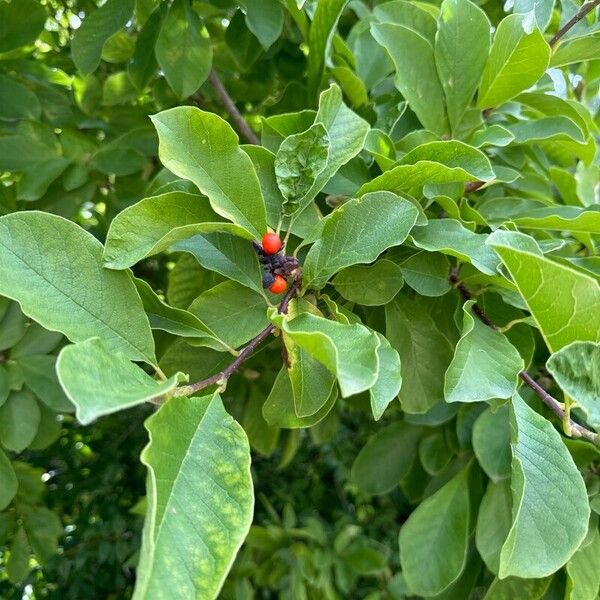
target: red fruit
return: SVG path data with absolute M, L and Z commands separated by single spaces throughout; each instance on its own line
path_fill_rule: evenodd
M 275 294 L 279 294 L 285 291 L 287 287 L 287 283 L 284 277 L 280 275 L 276 275 L 274 281 L 269 288 L 269 291 Z
M 277 233 L 269 232 L 263 235 L 262 241 L 262 245 L 264 252 L 268 255 L 274 255 L 282 248 L 282 243 Z

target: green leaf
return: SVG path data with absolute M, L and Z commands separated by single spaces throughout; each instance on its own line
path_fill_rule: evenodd
M 10 555 L 6 563 L 6 572 L 10 581 L 15 584 L 20 583 L 28 574 L 30 570 L 29 562 L 30 556 L 29 546 L 26 533 L 22 526 L 19 527 L 13 539 L 10 551 Z
M 205 197 L 178 191 L 173 191 L 153 197 L 146 198 L 122 211 L 112 220 L 107 237 L 103 257 L 105 266 L 112 269 L 123 269 L 133 265 L 144 258 L 167 250 L 173 243 L 190 238 L 196 234 L 222 231 L 252 240 L 252 235 L 243 227 L 227 222 L 213 211 Z
M 13 392 L 2 406 L 0 406 L 0 441 L 4 447 L 14 452 L 19 453 L 23 451 L 29 445 L 36 435 L 40 419 L 40 410 L 34 396 L 27 390 Z
M 467 229 L 458 221 L 454 219 L 436 219 L 429 221 L 427 225 L 415 227 L 411 232 L 413 243 L 419 248 L 429 251 L 438 251 L 470 263 L 480 271 L 488 275 L 497 275 L 500 261 L 496 255 L 486 243 L 488 236 L 484 234 L 477 234 Z
M 238 137 L 229 124 L 217 115 L 191 107 L 176 107 L 151 117 L 159 136 L 159 155 L 162 162 L 173 173 L 196 184 L 202 193 L 208 197 L 215 212 L 243 227 L 258 239 L 267 230 L 265 206 L 258 179 L 250 158 L 239 146 Z
M 162 301 L 158 295 L 154 292 L 148 283 L 143 280 L 135 278 L 136 287 L 141 298 L 152 328 L 166 331 L 175 335 L 193 339 L 194 343 L 212 347 L 219 351 L 231 351 L 230 347 L 217 336 L 204 322 L 187 310 L 172 307 Z M 191 343 L 192 339 L 187 341 Z
M 200 264 L 207 269 L 217 272 L 228 278 L 236 281 L 262 294 L 262 272 L 256 252 L 248 241 L 225 233 L 210 233 L 212 234 L 197 235 L 185 240 L 178 241 L 172 246 L 172 250 L 188 252 L 193 255 Z
M 0 351 L 4 351 L 10 349 L 18 343 L 25 336 L 27 325 L 27 321 L 17 302 L 8 302 L 8 306 L 3 316 L 0 320 Z
M 378 370 L 377 350 L 380 340 L 362 324 L 341 324 L 306 312 L 292 319 L 286 319 L 282 314 L 277 314 L 272 317 L 274 323 L 300 347 L 321 363 L 333 374 L 337 377 L 343 398 L 359 393 L 372 387 L 377 380 Z
M 266 314 L 267 305 L 262 295 L 234 281 L 225 281 L 204 292 L 193 301 L 189 307 L 189 312 L 201 319 L 204 324 L 231 348 L 238 348 L 253 338 L 269 324 Z
M 399 354 L 390 344 L 388 340 L 382 335 L 377 333 L 380 344 L 377 350 L 379 369 L 377 379 L 374 385 L 370 390 L 370 403 L 373 416 L 376 421 L 380 419 L 388 405 L 398 396 L 402 385 L 401 366 Z
M 423 429 L 399 420 L 381 429 L 370 438 L 360 451 L 353 463 L 351 473 L 351 479 L 363 493 L 375 495 L 384 494 L 393 490 L 408 473 L 416 457 L 418 444 Z
M 168 5 L 162 2 L 151 14 L 143 26 L 138 34 L 133 55 L 128 67 L 128 74 L 132 82 L 139 90 L 143 90 L 148 84 L 154 75 L 157 69 L 157 62 L 155 54 L 155 46 Z
M 436 19 L 428 9 L 424 3 L 415 3 L 403 0 L 396 0 L 381 3 L 376 5 L 373 10 L 374 16 L 381 22 L 401 25 L 414 31 L 433 45 L 434 44 L 437 27 Z
M 242 428 L 226 412 L 217 394 L 198 398 L 173 398 L 145 422 L 151 439 L 142 456 L 142 461 L 148 468 L 148 505 L 134 599 L 167 597 L 177 599 L 193 599 L 202 600 L 216 597 L 251 524 L 254 501 L 250 469 L 250 451 L 247 438 Z
M 517 597 L 529 600 L 538 600 L 543 598 L 550 585 L 552 578 L 547 576 L 546 578 L 525 580 L 520 578 L 495 579 L 489 587 L 483 600 L 512 600 Z
M 526 31 L 525 16 L 514 14 L 504 18 L 497 27 L 489 57 L 484 70 L 478 96 L 478 104 L 480 108 L 496 107 L 514 97 L 537 82 L 544 73 L 548 65 L 550 57 L 550 48 L 537 26 L 532 30 Z
M 592 541 L 587 545 L 579 549 L 573 556 L 566 566 L 568 578 L 566 599 L 570 600 L 594 600 L 598 597 L 598 593 L 600 586 L 600 570 L 597 568 L 600 563 L 600 534 L 596 531 L 593 536 Z
M 570 396 L 585 413 L 588 421 L 595 428 L 600 430 L 600 343 L 584 342 L 573 342 L 551 355 L 545 365 L 556 382 L 566 394 Z
M 0 406 L 4 403 L 8 397 L 10 392 L 10 385 L 9 376 L 7 371 L 4 366 L 0 364 Z
M 438 29 L 435 40 L 435 61 L 439 77 L 445 96 L 448 116 L 452 130 L 455 131 L 461 119 L 474 96 L 479 84 L 487 58 L 490 46 L 490 37 L 491 25 L 485 13 L 477 6 L 468 0 L 444 0 L 441 7 Z
M 56 368 L 61 385 L 69 398 L 75 406 L 77 418 L 82 424 L 87 425 L 99 417 L 125 409 L 159 397 L 173 390 L 182 378 L 176 375 L 163 382 L 156 381 L 136 365 L 129 361 L 127 356 L 112 352 L 99 338 L 92 338 L 86 341 L 63 347 L 58 358 Z
M 155 52 L 158 63 L 169 85 L 179 99 L 184 100 L 193 94 L 208 77 L 212 64 L 212 46 L 209 38 L 202 35 L 202 22 L 188 0 L 175 0 L 163 21 L 156 42 Z
M 274 162 L 274 166 L 278 187 L 291 208 L 286 212 L 293 212 L 303 197 L 309 192 L 317 177 L 324 169 L 327 163 L 329 151 L 329 138 L 326 127 L 321 123 L 317 122 L 304 132 L 289 136 L 281 143 Z
M 310 249 L 304 264 L 304 286 L 322 288 L 331 276 L 349 265 L 373 262 L 386 248 L 402 244 L 416 221 L 419 212 L 410 201 L 390 193 L 381 192 L 366 195 L 362 198 L 350 200 L 338 208 L 325 219 L 322 236 Z
M 314 15 L 309 32 L 308 82 L 309 98 L 314 98 L 320 86 L 324 71 L 326 59 L 335 33 L 335 29 L 338 21 L 348 0 L 329 0 L 328 2 L 318 3 Z
M 533 317 L 537 323 L 549 349 L 554 353 L 574 341 L 600 341 L 600 312 L 596 309 L 600 304 L 600 285 L 596 279 L 543 256 L 497 244 L 491 239 L 490 242 L 508 270 Z
M 472 443 L 474 452 L 481 467 L 492 481 L 498 482 L 509 477 L 511 470 L 510 425 L 508 406 L 503 405 L 494 410 L 489 406 L 477 419 L 473 427 L 472 436 Z
M 439 135 L 447 133 L 449 128 L 445 107 L 444 91 L 439 80 L 435 62 L 433 42 L 425 38 L 417 31 L 404 25 L 388 23 L 372 23 L 371 32 L 376 41 L 389 52 L 396 69 L 395 84 L 421 122 L 423 127 Z
M 577 549 L 587 533 L 590 511 L 584 482 L 559 434 L 549 422 L 531 408 L 516 394 L 512 399 L 511 424 L 513 432 L 512 444 L 512 526 L 500 554 L 499 578 L 511 576 L 530 578 L 543 577 L 551 574 L 565 564 Z
M 468 486 L 469 466 L 467 466 L 436 492 L 421 503 L 410 515 L 407 521 L 402 525 L 399 538 L 401 567 L 411 593 L 423 596 L 433 596 L 443 591 L 457 580 L 465 567 L 468 547 L 470 508 L 469 490 Z
M 337 385 L 333 387 L 330 394 L 325 403 L 317 412 L 307 417 L 297 417 L 292 386 L 287 369 L 284 367 L 279 371 L 272 388 L 262 408 L 262 413 L 265 420 L 271 427 L 277 427 L 285 429 L 295 429 L 311 427 L 322 421 L 331 411 L 338 397 Z
M 284 21 L 284 12 L 280 4 L 275 0 L 244 0 L 246 11 L 246 23 L 249 29 L 258 39 L 265 50 L 269 49 L 282 33 Z
M 583 144 L 586 142 L 586 137 L 583 132 L 571 119 L 561 116 L 541 117 L 535 120 L 524 120 L 505 127 L 514 135 L 514 144 L 527 144 L 546 140 L 565 141 L 571 140 Z
M 58 380 L 55 367 L 56 363 L 56 357 L 52 355 L 34 355 L 30 356 L 26 356 L 16 359 L 15 363 L 21 371 L 25 379 L 27 387 L 33 391 L 39 399 L 48 407 L 57 412 L 73 412 L 73 406 L 66 397 L 62 389 Z
M 8 3 L 4 2 L 0 4 L 0 53 L 8 52 L 22 46 L 34 43 L 43 28 L 47 17 L 46 9 L 36 0 L 13 0 Z
M 134 4 L 133 0 L 108 0 L 103 6 L 93 11 L 84 18 L 80 27 L 76 30 L 71 43 L 71 49 L 75 65 L 80 72 L 85 75 L 92 73 L 100 65 L 102 51 L 107 40 L 121 29 L 132 16 Z
M 401 294 L 386 306 L 386 337 L 399 354 L 402 367 L 402 386 L 399 396 L 404 411 L 408 413 L 425 413 L 443 398 L 444 374 L 452 358 L 452 347 L 438 327 L 427 307 L 419 299 L 411 300 Z
M 476 301 L 472 300 L 465 303 L 463 307 L 464 314 L 462 336 L 456 346 L 454 356 L 445 375 L 444 396 L 447 402 L 471 402 L 486 401 L 495 398 L 510 398 L 516 391 L 519 379 L 518 375 L 525 365 L 518 351 L 508 340 L 504 334 L 489 327 L 473 315 L 472 308 Z
M 593 35 L 586 34 L 570 39 L 563 39 L 552 56 L 550 62 L 550 67 L 561 67 L 572 64 L 590 60 L 597 60 L 600 56 L 600 35 L 597 34 Z
M 514 140 L 514 135 L 509 130 L 502 126 L 497 124 L 493 124 L 482 129 L 475 131 L 467 140 L 470 145 L 479 148 L 486 146 L 497 146 L 502 147 L 507 146 Z
M 21 508 L 24 526 L 31 548 L 36 555 L 36 557 L 41 564 L 46 563 L 52 556 L 56 554 L 58 546 L 58 538 L 64 534 L 64 530 L 62 524 L 58 515 L 48 508 L 35 506 L 23 506 Z
M 400 270 L 407 284 L 419 294 L 424 296 L 437 297 L 446 294 L 451 288 L 448 277 L 450 268 L 448 259 L 442 253 L 417 252 L 400 264 Z
M 381 259 L 371 265 L 355 265 L 342 270 L 335 276 L 333 283 L 337 291 L 348 301 L 367 306 L 377 306 L 384 305 L 391 301 L 403 286 L 403 280 L 401 268 L 392 261 L 385 259 Z
M 8 121 L 23 119 L 36 120 L 40 118 L 41 114 L 41 105 L 36 95 L 26 87 L 17 82 L 12 78 L 0 74 L 0 120 L 10 120 Z
M 0 488 L 0 510 L 5 510 L 16 494 L 18 488 L 18 484 L 15 472 L 10 461 L 4 452 L 0 448 L 0 480 L 2 481 L 2 485 Z
M 52 331 L 46 330 L 36 323 L 32 322 L 28 326 L 22 338 L 11 349 L 11 359 L 17 359 L 23 357 L 50 353 L 56 348 L 63 338 L 62 334 Z
M 95 336 L 100 337 L 112 351 L 125 353 L 132 360 L 143 360 L 155 365 L 154 345 L 149 324 L 129 273 L 110 271 L 102 268 L 102 245 L 91 235 L 72 222 L 51 214 L 33 211 L 10 214 L 0 218 L 0 244 L 4 258 L 0 266 L 0 293 L 17 300 L 25 313 L 46 328 L 64 333 L 72 342 L 82 341 Z
M 453 182 L 482 181 L 490 181 L 496 177 L 487 157 L 479 150 L 455 139 L 446 141 L 436 141 L 422 144 L 404 155 L 397 165 L 362 186 L 356 194 L 360 196 L 370 191 L 383 190 L 394 191 L 398 193 L 428 184 L 441 184 Z
M 515 0 L 514 2 L 513 9 L 514 13 L 522 14 L 526 14 L 534 11 L 536 21 L 541 31 L 545 31 L 549 24 L 552 16 L 555 0 Z M 563 12 L 566 12 L 563 6 Z
M 510 529 L 512 520 L 511 513 L 511 490 L 509 480 L 495 482 L 490 480 L 480 505 L 477 520 L 475 539 L 477 549 L 489 570 L 497 575 L 499 570 L 501 549 Z M 506 413 L 506 421 L 508 424 L 508 407 Z M 509 458 L 509 470 L 510 468 L 510 456 Z

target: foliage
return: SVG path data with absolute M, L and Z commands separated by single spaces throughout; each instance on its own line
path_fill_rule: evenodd
M 456 0 L 427 1 L 299 0 L 0 0 L 0 597 L 181 599 L 486 598 L 595 600 L 599 591 L 600 437 L 600 163 L 598 151 L 600 116 L 600 1 Z M 283 237 L 284 251 L 270 256 L 257 243 L 269 229 Z M 267 292 L 265 273 L 288 279 L 284 296 Z

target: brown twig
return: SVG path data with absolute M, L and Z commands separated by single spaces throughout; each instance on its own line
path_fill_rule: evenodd
M 471 193 L 477 190 L 487 183 L 483 181 L 473 181 L 475 182 L 470 182 L 466 183 L 464 189 L 464 193 Z
M 526 371 L 523 370 L 518 374 L 522 381 L 533 390 L 536 395 L 542 400 L 547 407 L 563 421 L 565 418 L 565 413 L 560 403 L 534 380 Z M 568 421 L 573 438 L 583 438 L 595 444 L 600 446 L 600 435 L 569 419 Z M 473 299 L 473 295 L 464 284 L 460 281 L 457 267 L 452 267 L 449 276 L 449 280 L 459 291 L 465 300 L 469 300 Z M 475 315 L 485 324 L 494 329 L 498 328 L 481 307 L 476 302 L 472 308 Z
M 261 142 L 237 108 L 231 97 L 223 85 L 214 68 L 210 73 L 208 79 L 214 90 L 218 98 L 233 122 L 239 133 L 251 144 L 259 145 Z
M 566 33 L 596 7 L 600 4 L 600 0 L 592 0 L 582 5 L 578 12 L 553 36 L 549 42 L 550 47 L 554 47 Z
M 269 336 L 275 328 L 272 323 L 264 329 L 244 347 L 234 361 L 221 371 L 207 378 L 191 384 L 177 388 L 174 392 L 172 396 L 189 396 L 212 385 L 225 383 L 227 380 L 250 356 Z M 278 308 L 279 314 L 286 314 L 289 303 L 296 294 L 300 285 L 300 278 L 296 278 L 286 293 Z

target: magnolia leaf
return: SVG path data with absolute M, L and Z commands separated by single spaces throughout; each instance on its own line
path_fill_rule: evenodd
M 376 335 L 361 324 L 342 324 L 308 313 L 303 313 L 292 319 L 287 319 L 278 312 L 271 317 L 273 321 L 292 341 L 322 364 L 337 377 L 342 396 L 345 397 L 365 391 L 375 384 L 378 374 L 378 363 L 377 350 L 380 343 Z
M 593 35 L 586 34 L 569 39 L 563 39 L 552 56 L 550 62 L 550 67 L 560 67 L 589 60 L 597 60 L 600 56 L 600 35 L 597 34 Z
M 444 0 L 441 6 L 438 30 L 435 40 L 435 60 L 437 71 L 445 96 L 448 116 L 452 130 L 455 131 L 461 119 L 477 90 L 489 51 L 491 25 L 485 13 L 477 6 L 468 0 Z
M 188 0 L 175 0 L 170 7 L 164 19 L 156 41 L 155 50 L 156 58 L 169 85 L 179 99 L 183 100 L 193 94 L 208 77 L 212 64 L 212 46 L 209 38 L 202 35 L 202 22 Z
M 600 285 L 598 280 L 581 272 L 542 256 L 489 241 L 504 263 L 540 330 L 550 350 L 555 352 L 574 341 L 585 341 L 600 342 Z
M 585 546 L 581 547 L 573 556 L 566 566 L 568 578 L 566 599 L 570 600 L 596 600 L 600 586 L 600 569 L 597 568 L 600 563 L 600 534 L 595 530 L 591 542 Z
M 442 296 L 448 292 L 451 288 L 448 276 L 450 267 L 448 259 L 442 253 L 417 252 L 401 263 L 400 270 L 407 284 L 419 294 L 424 296 L 435 297 Z
M 511 344 L 503 333 L 494 330 L 473 315 L 472 308 L 476 301 L 472 300 L 465 303 L 463 307 L 464 314 L 462 336 L 456 346 L 454 356 L 445 375 L 444 395 L 447 402 L 474 402 L 490 400 L 494 398 L 510 398 L 516 392 L 519 372 L 523 369 L 524 363 L 517 349 Z
M 102 268 L 102 245 L 91 235 L 72 222 L 48 213 L 29 211 L 10 214 L 0 218 L 0 245 L 3 257 L 0 267 L 0 293 L 18 301 L 26 314 L 48 329 L 62 332 L 73 342 L 82 341 L 95 336 L 101 338 L 110 351 L 123 353 L 133 360 L 143 360 L 155 365 L 154 345 L 149 324 L 133 282 L 129 273 L 110 271 Z
M 437 219 L 429 221 L 427 225 L 415 227 L 411 232 L 412 240 L 417 247 L 429 251 L 438 251 L 470 263 L 484 274 L 491 275 L 498 275 L 498 269 L 500 262 L 496 255 L 486 243 L 488 236 L 484 234 L 477 234 L 467 229 L 458 221 L 454 219 Z
M 433 44 L 413 29 L 405 25 L 388 23 L 381 23 L 373 22 L 371 26 L 371 32 L 376 41 L 389 52 L 396 69 L 395 84 L 421 122 L 423 127 L 439 135 L 447 133 L 449 129 L 445 108 L 444 92 L 437 73 L 435 61 Z
M 108 0 L 105 4 L 89 13 L 75 32 L 71 44 L 71 49 L 73 61 L 80 72 L 85 75 L 92 73 L 99 66 L 104 45 L 111 36 L 119 31 L 131 17 L 134 9 L 134 0 Z
M 399 539 L 401 567 L 411 593 L 427 597 L 439 594 L 457 580 L 465 567 L 468 547 L 470 508 L 468 479 L 470 469 L 468 465 L 431 496 L 424 500 L 410 515 L 407 521 L 401 526 Z
M 63 347 L 58 358 L 56 368 L 61 385 L 69 398 L 75 406 L 77 418 L 82 424 L 87 425 L 99 417 L 141 404 L 164 395 L 173 390 L 184 378 L 180 373 L 163 382 L 157 381 L 147 374 L 124 355 L 112 352 L 99 338 L 92 338 L 86 341 Z
M 497 575 L 499 569 L 501 549 L 510 529 L 512 520 L 511 515 L 511 490 L 509 480 L 496 482 L 490 480 L 480 505 L 477 520 L 475 540 L 477 549 L 489 570 Z M 506 419 L 508 423 L 508 409 L 507 409 Z
M 518 394 L 513 397 L 511 411 L 512 441 L 512 525 L 500 553 L 499 578 L 512 576 L 527 578 L 544 577 L 553 573 L 567 562 L 577 549 L 587 533 L 590 511 L 585 484 L 571 456 L 562 441 L 560 435 L 549 422 L 528 406 Z M 531 556 L 537 556 L 533 562 Z
M 43 29 L 47 16 L 46 7 L 35 0 L 20 0 L 12 2 L 0 4 L 0 53 L 4 53 L 29 44 L 33 44 L 40 33 Z
M 506 127 L 514 137 L 514 144 L 528 144 L 547 140 L 564 141 L 572 140 L 582 144 L 586 142 L 586 137 L 581 129 L 569 118 L 562 116 L 551 116 L 540 118 L 536 120 L 523 120 L 511 125 L 507 125 Z
M 422 429 L 402 421 L 398 421 L 381 429 L 371 437 L 360 451 L 354 461 L 351 472 L 351 478 L 363 493 L 374 495 L 383 494 L 392 491 L 408 473 L 416 457 L 418 442 L 422 433 Z
M 584 342 L 574 342 L 562 348 L 551 356 L 546 363 L 547 369 L 564 392 L 570 396 L 585 413 L 588 421 L 595 428 L 600 429 L 600 343 Z
M 371 265 L 355 265 L 342 270 L 333 278 L 333 284 L 338 292 L 348 301 L 367 306 L 376 306 L 385 305 L 393 299 L 402 287 L 403 281 L 401 268 L 392 261 L 385 259 L 381 259 Z
M 283 208 L 288 212 L 293 212 L 298 206 L 300 199 L 304 197 L 311 188 L 317 177 L 326 167 L 329 151 L 329 138 L 326 127 L 321 123 L 317 122 L 304 132 L 289 136 L 281 143 L 275 159 L 274 166 L 278 186 L 286 201 Z
M 205 197 L 178 191 L 174 191 L 157 196 L 144 199 L 120 212 L 112 221 L 107 236 L 103 258 L 105 266 L 112 269 L 123 269 L 131 266 L 145 258 L 167 250 L 174 242 L 187 239 L 197 234 L 216 232 L 225 232 L 251 240 L 254 236 L 243 227 L 227 222 L 213 211 Z
M 385 337 L 378 333 L 377 334 L 380 344 L 377 350 L 379 369 L 377 379 L 370 391 L 370 398 L 371 408 L 373 416 L 376 421 L 380 419 L 388 405 L 398 396 L 402 385 L 401 367 L 400 358 L 398 352 L 393 348 Z
M 498 482 L 509 477 L 511 472 L 510 423 L 508 405 L 503 405 L 494 410 L 489 406 L 477 419 L 473 427 L 472 440 L 473 450 L 481 467 L 492 481 Z
M 251 525 L 254 503 L 253 489 L 250 473 L 250 451 L 247 438 L 241 426 L 228 415 L 219 396 L 215 395 L 198 398 L 173 398 L 145 422 L 151 439 L 142 454 L 142 461 L 148 468 L 147 491 L 148 505 L 133 599 L 162 598 L 206 600 L 218 597 L 222 584 Z
M 402 244 L 416 221 L 419 212 L 411 202 L 392 193 L 380 192 L 365 195 L 363 198 L 350 200 L 338 208 L 325 219 L 321 238 L 311 247 L 305 260 L 303 283 L 305 287 L 323 288 L 332 275 L 350 265 L 373 262 L 386 248 Z
M 395 166 L 362 186 L 357 192 L 358 196 L 377 190 L 387 190 L 399 193 L 408 191 L 426 184 L 442 184 L 454 182 L 483 181 L 491 181 L 496 177 L 488 158 L 478 149 L 456 140 L 434 141 L 420 145 L 403 156 Z
M 495 107 L 507 101 L 536 83 L 544 73 L 548 65 L 550 57 L 550 48 L 537 26 L 531 32 L 526 32 L 524 22 L 525 16 L 513 14 L 504 18 L 497 27 L 490 53 L 482 77 L 478 98 L 478 106 L 482 108 Z
M 425 413 L 443 398 L 443 390 L 444 374 L 452 358 L 452 348 L 444 335 L 437 326 L 432 316 L 419 300 L 411 300 L 400 294 L 386 308 L 386 337 L 399 354 L 402 367 L 402 388 L 399 396 L 403 409 L 408 413 Z
M 246 16 L 245 20 L 249 30 L 256 36 L 265 50 L 269 49 L 281 34 L 284 23 L 284 11 L 282 6 L 275 0 L 245 0 L 244 4 L 246 8 Z
M 18 481 L 10 460 L 8 458 L 1 448 L 0 450 L 0 480 L 2 481 L 2 485 L 0 488 L 0 510 L 4 510 L 10 503 L 16 494 L 18 487 Z
M 56 356 L 52 355 L 43 355 L 24 356 L 16 359 L 15 363 L 22 373 L 26 381 L 28 388 L 35 393 L 39 400 L 51 409 L 57 412 L 73 412 L 73 406 L 65 395 L 58 380 L 56 372 Z
M 16 453 L 22 452 L 33 440 L 38 430 L 41 415 L 39 406 L 32 393 L 25 389 L 13 392 L 0 408 L 0 442 L 6 448 Z
M 239 146 L 237 135 L 228 123 L 215 114 L 192 107 L 175 107 L 151 117 L 159 135 L 159 155 L 162 163 L 177 176 L 192 181 L 209 200 L 215 212 L 239 225 L 259 239 L 267 228 L 265 206 L 258 179 L 250 158 Z

